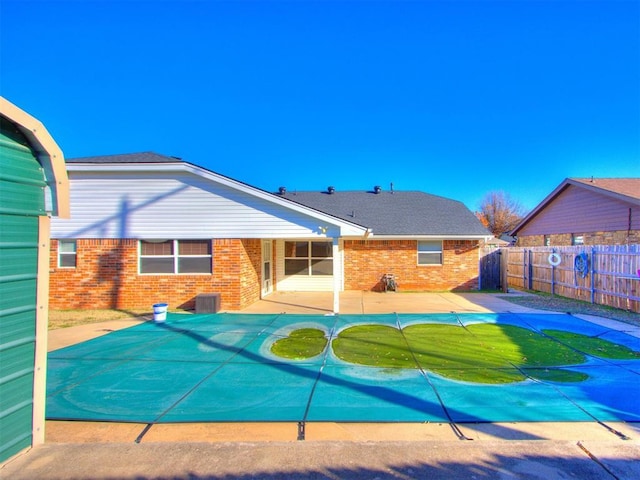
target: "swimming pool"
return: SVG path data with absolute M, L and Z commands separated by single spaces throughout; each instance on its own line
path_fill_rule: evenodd
M 169 315 L 165 323 L 148 322 L 49 353 L 46 419 L 154 423 L 197 422 L 393 422 L 640 421 L 640 358 L 605 358 L 570 346 L 565 338 L 544 332 L 570 332 L 640 351 L 640 339 L 623 332 L 602 327 L 567 314 L 448 314 L 336 315 L 247 314 Z M 336 338 L 356 326 L 375 326 L 376 335 L 358 339 L 384 352 L 386 337 L 380 336 L 378 326 L 397 330 L 406 341 L 407 354 L 416 361 L 412 368 L 347 361 L 333 348 Z M 534 342 L 555 342 L 559 350 L 568 348 L 583 358 L 579 363 L 540 365 L 514 361 L 523 345 L 511 332 L 523 330 Z M 273 344 L 304 328 L 323 331 L 328 344 L 319 355 L 300 359 L 287 359 L 273 353 Z M 499 383 L 469 381 L 457 374 L 461 357 L 466 359 L 466 369 L 484 369 L 481 376 L 520 374 L 522 380 Z M 447 333 L 442 341 L 452 342 L 428 353 L 433 325 Z M 445 351 L 453 363 L 451 373 L 444 368 L 434 371 L 427 368 L 436 356 L 443 356 Z M 470 346 L 487 345 L 488 356 L 501 360 L 496 364 L 469 355 Z M 491 346 L 496 333 L 507 337 L 508 351 Z M 569 381 L 547 373 L 574 372 Z M 412 327 L 422 335 L 420 342 L 408 335 Z M 421 359 L 431 352 L 429 362 Z

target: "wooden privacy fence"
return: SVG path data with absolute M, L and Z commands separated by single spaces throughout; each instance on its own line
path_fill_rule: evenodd
M 536 247 L 511 247 L 502 249 L 502 269 L 506 268 L 506 275 L 508 287 L 539 291 L 636 312 L 640 312 L 640 249 L 638 245 L 601 245 L 597 246 Z

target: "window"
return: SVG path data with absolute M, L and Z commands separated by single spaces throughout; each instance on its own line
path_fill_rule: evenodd
M 582 245 L 584 244 L 584 240 L 583 235 L 580 235 L 572 234 L 571 239 L 571 244 L 574 245 Z
M 328 242 L 285 241 L 285 275 L 325 276 L 334 274 L 333 273 L 332 243 Z
M 544 235 L 543 239 L 544 245 L 545 246 L 551 246 L 551 240 L 550 235 Z
M 207 240 L 182 240 L 148 241 L 141 240 L 140 245 L 140 254 L 139 271 L 143 274 L 211 274 L 211 242 Z
M 418 241 L 418 265 L 442 265 L 442 241 Z
M 74 240 L 58 240 L 58 266 L 64 268 L 75 268 L 77 264 L 76 241 Z

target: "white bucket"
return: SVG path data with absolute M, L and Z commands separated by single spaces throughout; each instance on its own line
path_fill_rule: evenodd
M 153 318 L 154 322 L 163 322 L 166 320 L 168 305 L 167 303 L 159 303 L 153 305 Z

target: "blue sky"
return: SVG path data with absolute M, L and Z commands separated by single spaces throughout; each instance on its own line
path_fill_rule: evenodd
M 419 190 L 460 200 L 474 211 L 488 191 L 502 190 L 530 210 L 567 177 L 640 177 L 640 1 L 320 1 L 60 1 L 2 0 L 0 6 L 0 94 L 43 122 L 68 158 L 147 151 L 175 156 L 266 190 L 322 190 L 331 184 L 338 190 L 369 190 L 375 185 L 400 190 Z

